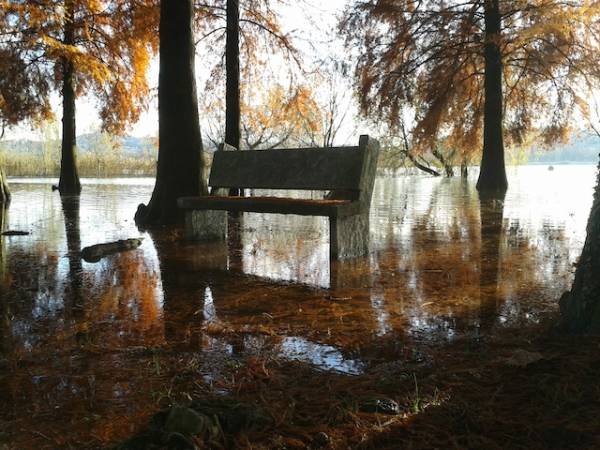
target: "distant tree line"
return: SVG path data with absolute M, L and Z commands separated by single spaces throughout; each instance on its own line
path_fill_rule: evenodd
M 78 172 L 81 176 L 90 177 L 135 176 L 154 176 L 156 172 L 156 162 L 157 144 L 155 138 L 124 138 L 104 132 L 97 132 L 79 136 L 78 150 Z M 60 175 L 60 162 L 61 142 L 59 138 L 52 133 L 41 137 L 42 141 L 16 140 L 0 142 L 0 165 L 8 176 L 20 176 L 31 177 L 35 176 L 56 177 Z

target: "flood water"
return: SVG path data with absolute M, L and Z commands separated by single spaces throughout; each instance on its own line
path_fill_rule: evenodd
M 474 186 L 476 180 L 441 179 L 416 176 L 378 177 L 371 210 L 370 255 L 345 262 L 329 263 L 327 218 L 248 214 L 231 223 L 229 244 L 185 242 L 179 230 L 140 232 L 132 221 L 136 206 L 150 198 L 153 179 L 84 180 L 82 197 L 62 198 L 49 188 L 54 180 L 12 179 L 13 201 L 4 219 L 3 230 L 30 231 L 28 236 L 3 236 L 0 243 L 0 442 L 18 442 L 17 448 L 85 447 L 89 442 L 115 442 L 133 433 L 180 386 L 166 375 L 175 364 L 196 390 L 224 393 L 228 388 L 220 382 L 237 365 L 256 357 L 298 362 L 318 370 L 354 377 L 382 363 L 398 360 L 416 342 L 438 345 L 457 339 L 481 339 L 503 329 L 537 323 L 556 314 L 558 297 L 569 287 L 584 239 L 595 177 L 594 166 L 558 166 L 551 172 L 544 165 L 509 168 L 509 190 L 504 200 L 480 200 Z M 140 249 L 110 256 L 97 263 L 84 263 L 78 254 L 85 246 L 132 237 L 144 237 Z

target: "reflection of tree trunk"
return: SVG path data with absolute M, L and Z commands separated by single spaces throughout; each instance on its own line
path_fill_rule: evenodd
M 69 279 L 71 287 L 70 304 L 74 306 L 83 306 L 79 304 L 83 301 L 82 291 L 82 277 L 83 269 L 81 256 L 80 217 L 80 196 L 62 196 L 61 199 L 65 225 L 69 266 Z
M 235 271 L 242 272 L 244 271 L 243 262 L 243 244 L 242 237 L 243 229 L 242 231 L 244 217 L 242 213 L 229 214 L 227 243 L 228 247 L 228 269 Z
M 159 263 L 163 296 L 163 311 L 165 340 L 171 344 L 188 344 L 192 333 L 192 323 L 198 319 L 202 319 L 202 315 L 196 313 L 202 308 L 203 292 L 203 283 L 199 280 L 200 287 L 199 292 L 191 289 L 187 282 L 192 280 L 195 270 L 193 256 L 189 258 L 181 256 L 190 253 L 190 248 L 182 248 L 184 244 L 179 241 L 174 241 L 160 231 L 149 230 L 150 237 L 154 244 Z
M 500 49 L 501 27 L 501 16 L 499 8 L 499 0 L 485 0 L 485 45 L 484 49 L 485 63 L 484 86 L 485 93 L 484 108 L 484 141 L 480 173 L 476 189 L 483 191 L 505 191 L 508 185 L 506 175 L 504 158 L 503 131 L 502 127 L 503 120 L 502 67 L 502 58 Z
M 194 66 L 195 52 L 192 21 L 193 15 L 193 0 L 181 0 L 177 1 L 161 0 L 160 32 L 160 63 L 158 97 L 159 121 L 159 149 L 156 182 L 148 207 L 141 205 L 136 216 L 136 222 L 143 225 L 166 224 L 183 221 L 183 212 L 177 206 L 177 197 L 203 195 L 208 192 L 203 175 L 202 141 L 200 130 Z
M 481 244 L 480 257 L 480 326 L 482 330 L 490 330 L 497 318 L 497 311 L 499 299 L 498 292 L 498 285 L 500 269 L 500 243 L 502 231 L 504 199 L 504 194 L 500 193 L 496 195 L 485 195 L 480 193 Z
M 587 225 L 587 235 L 577 267 L 573 284 L 570 291 L 564 293 L 560 300 L 560 307 L 563 325 L 570 331 L 577 332 L 591 332 L 596 333 L 600 332 L 600 170 L 597 178 L 593 202 Z
M 78 194 L 82 191 L 77 169 L 75 152 L 76 146 L 75 94 L 74 83 L 74 66 L 72 60 L 65 56 L 62 60 L 62 94 L 63 106 L 62 129 L 61 162 L 59 185 L 59 192 L 62 194 Z M 73 24 L 74 8 L 74 4 L 73 0 L 66 0 L 64 4 L 65 10 L 64 38 L 63 43 L 66 45 L 74 45 L 75 41 L 75 37 Z
M 7 259 L 6 250 L 4 246 L 4 240 L 0 238 L 0 357 L 4 357 L 8 353 L 10 346 L 11 333 L 10 328 L 10 312 L 8 302 L 5 295 L 8 288 L 7 271 L 6 267 L 7 263 Z M 0 233 L 3 232 L 7 223 L 7 215 L 8 209 L 0 205 Z M 2 399 L 1 392 L 0 394 L 0 402 Z

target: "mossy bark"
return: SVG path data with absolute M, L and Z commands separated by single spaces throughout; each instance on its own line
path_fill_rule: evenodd
M 156 181 L 153 193 L 148 206 L 140 205 L 135 217 L 137 224 L 145 226 L 183 223 L 184 215 L 177 205 L 177 198 L 184 196 L 194 196 L 206 194 L 207 190 L 204 172 L 203 150 L 200 129 L 194 65 L 195 57 L 192 18 L 193 20 L 193 2 L 189 0 L 170 1 L 161 0 L 160 32 L 160 50 L 158 100 L 159 120 L 159 149 Z
M 588 219 L 586 240 L 576 269 L 574 281 L 570 291 L 565 292 L 560 300 L 561 322 L 568 331 L 580 333 L 600 333 L 600 327 L 600 163 L 591 211 Z

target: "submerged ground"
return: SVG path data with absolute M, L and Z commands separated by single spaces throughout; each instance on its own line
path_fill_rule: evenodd
M 231 433 L 216 432 L 195 441 L 198 446 L 264 448 L 592 448 L 599 446 L 600 365 L 595 358 L 600 340 L 564 336 L 553 331 L 560 294 L 569 287 L 584 238 L 595 173 L 594 166 L 558 166 L 552 171 L 539 165 L 509 170 L 510 189 L 505 200 L 480 201 L 472 181 L 436 179 L 415 176 L 378 178 L 371 213 L 371 253 L 362 259 L 330 264 L 326 219 L 270 215 L 246 215 L 232 224 L 228 246 L 185 242 L 179 230 L 140 232 L 131 220 L 138 203 L 149 200 L 152 180 L 87 180 L 81 198 L 61 198 L 50 189 L 50 180 L 12 180 L 13 202 L 4 220 L 4 230 L 29 230 L 29 236 L 3 236 L 0 245 L 0 449 L 110 448 L 144 431 L 156 413 L 175 404 L 185 406 L 204 400 L 250 405 L 269 419 Z M 144 238 L 141 248 L 105 258 L 97 263 L 82 262 L 78 252 L 87 245 L 139 236 Z M 372 407 L 396 401 L 399 411 L 383 411 Z

